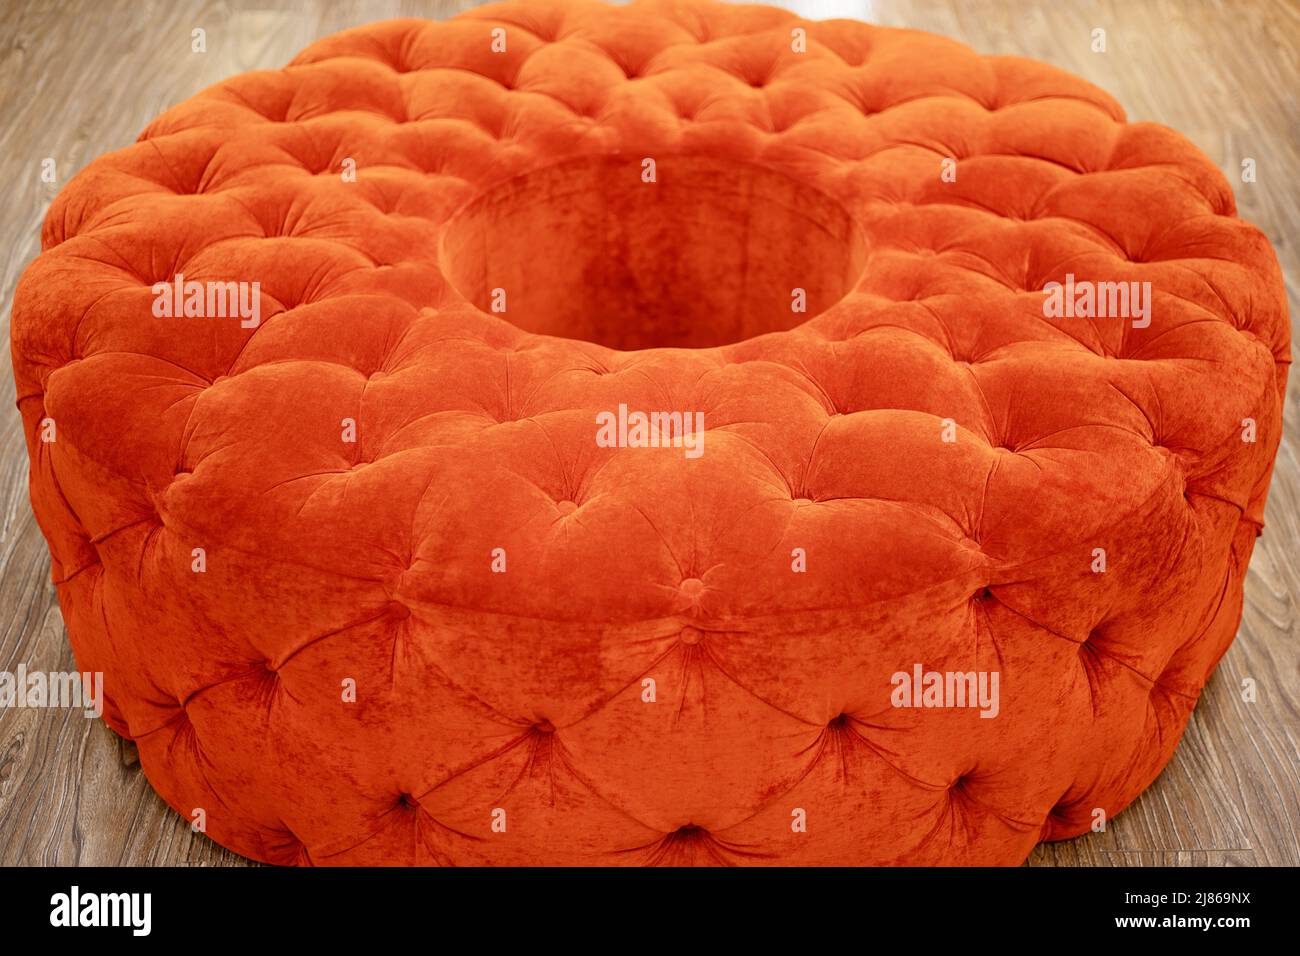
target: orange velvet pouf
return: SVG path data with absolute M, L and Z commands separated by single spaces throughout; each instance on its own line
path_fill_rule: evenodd
M 700 0 L 644 0 L 627 7 L 546 0 L 485 6 L 443 23 L 407 19 L 364 26 L 314 43 L 287 68 L 236 76 L 167 111 L 130 147 L 94 160 L 55 200 L 12 310 L 12 348 L 35 505 L 79 668 L 103 673 L 108 724 L 136 743 L 149 781 L 174 808 L 233 851 L 280 864 L 1019 864 L 1038 842 L 1086 833 L 1128 805 L 1169 760 L 1199 693 L 1234 636 L 1279 434 L 1290 339 L 1280 269 L 1262 233 L 1237 217 L 1230 183 L 1179 133 L 1126 118 L 1105 92 L 1045 64 L 979 54 L 937 36 Z

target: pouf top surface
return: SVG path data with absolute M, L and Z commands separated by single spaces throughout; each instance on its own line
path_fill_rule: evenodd
M 1102 683 L 1142 686 L 1133 740 L 1158 739 L 1163 712 L 1150 695 L 1193 700 L 1217 652 L 1178 657 L 1200 603 L 1163 638 L 1152 608 L 1192 562 L 1222 591 L 1228 541 L 1259 526 L 1290 341 L 1280 275 L 1265 238 L 1239 217 L 1225 177 L 1179 133 L 1127 119 L 1110 95 L 1055 68 L 1018 58 L 983 56 L 934 35 L 697 0 L 646 0 L 622 8 L 582 2 L 497 3 L 443 22 L 405 19 L 359 27 L 312 44 L 286 68 L 236 76 L 167 111 L 130 147 L 95 161 L 56 199 L 16 301 L 13 333 L 20 406 L 60 430 L 33 490 L 61 585 L 94 573 L 103 592 L 80 602 L 132 620 L 85 653 L 127 660 L 109 717 L 131 737 L 171 741 L 160 790 L 207 786 L 227 803 L 225 840 L 262 859 L 329 858 L 367 845 L 398 854 L 413 827 L 446 860 L 500 858 L 415 822 L 419 807 L 458 834 L 483 815 L 466 793 L 534 785 L 588 814 L 580 838 L 549 818 L 548 852 L 580 861 L 616 845 L 726 857 L 705 835 L 791 810 L 783 802 L 808 753 L 788 744 L 813 727 L 842 749 L 847 719 L 909 794 L 895 809 L 904 838 L 873 860 L 1017 860 L 1038 837 L 1085 825 L 1091 786 L 1131 797 L 1149 770 L 1136 745 L 1048 757 L 1044 719 L 1082 722 L 1133 703 Z M 973 666 L 991 654 L 1023 679 L 998 720 L 955 723 L 938 737 L 888 711 L 888 675 L 915 662 Z M 598 415 L 619 409 L 703 414 L 699 449 L 606 447 L 596 440 Z M 157 285 L 258 281 L 258 322 L 157 316 Z M 1150 283 L 1146 317 L 1045 315 L 1045 286 Z M 639 701 L 644 675 L 670 661 L 684 722 L 699 721 L 694 752 L 675 750 Z M 346 677 L 385 691 L 361 723 L 314 702 Z M 1088 562 L 1128 541 L 1126 573 L 1093 574 Z M 538 753 L 572 771 L 560 784 L 532 777 Z M 197 547 L 209 566 L 196 588 L 189 557 Z M 880 701 L 861 691 L 864 667 L 882 689 Z M 1259 422 L 1258 443 L 1238 439 L 1245 419 Z M 171 634 L 165 655 L 140 630 Z

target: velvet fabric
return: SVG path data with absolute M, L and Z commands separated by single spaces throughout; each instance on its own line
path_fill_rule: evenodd
M 1265 237 L 1238 217 L 1226 178 L 1179 133 L 1126 118 L 1109 94 L 1040 62 L 979 55 L 943 37 L 701 0 L 641 0 L 628 6 L 533 0 L 482 7 L 445 22 L 404 19 L 361 27 L 314 43 L 287 68 L 236 76 L 165 112 L 129 147 L 94 160 L 54 201 L 12 309 L 12 355 L 31 462 L 31 492 L 79 668 L 104 672 L 108 725 L 136 742 L 150 783 L 178 811 L 235 852 L 278 864 L 1019 864 L 1039 841 L 1071 837 L 1122 810 L 1160 772 L 1241 616 L 1242 588 L 1279 437 L 1290 340 L 1281 274 Z M 1000 674 L 999 712 L 894 705 L 895 674 L 925 671 Z M 1045 314 L 1045 286 L 1067 282 L 1150 282 L 1150 321 Z M 259 319 L 156 315 L 156 286 L 185 281 L 258 283 Z M 597 420 L 619 410 L 703 415 L 702 449 L 599 444 Z

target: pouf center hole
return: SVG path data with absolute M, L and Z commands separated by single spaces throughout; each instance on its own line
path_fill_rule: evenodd
M 465 299 L 529 332 L 589 341 L 626 351 L 662 347 L 709 348 L 792 328 L 833 306 L 856 285 L 866 253 L 861 233 L 848 212 L 828 195 L 784 175 L 753 164 L 693 157 L 668 157 L 655 162 L 653 183 L 645 181 L 643 160 L 601 158 L 564 163 L 506 181 L 473 200 L 454 217 L 442 235 L 443 272 Z

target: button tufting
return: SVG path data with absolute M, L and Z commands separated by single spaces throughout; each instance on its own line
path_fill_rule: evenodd
M 292 818 L 322 862 L 534 865 L 753 862 L 1019 864 L 1033 847 L 1043 795 L 1071 793 L 1079 810 L 1130 800 L 1170 757 L 1196 693 L 1235 632 L 1248 533 L 1235 531 L 1242 507 L 1256 532 L 1283 405 L 1289 342 L 1285 289 L 1266 238 L 1236 215 L 1224 175 L 1181 136 L 1127 120 L 1114 99 L 1083 80 L 1031 61 L 988 59 L 943 39 L 846 21 L 810 24 L 788 11 L 687 0 L 614 6 L 511 1 L 449 20 L 379 22 L 320 40 L 283 69 L 237 76 L 171 108 L 130 147 L 94 161 L 50 205 L 43 246 L 15 291 L 10 346 L 31 461 L 31 497 L 79 661 L 104 670 L 112 725 L 136 731 L 143 765 L 174 802 L 239 783 L 212 834 L 237 852 L 274 862 L 313 862 L 273 821 Z M 150 286 L 185 277 L 261 283 L 261 324 L 154 317 Z M 1149 325 L 1045 313 L 1043 290 L 1072 280 L 1150 280 L 1156 296 Z M 896 705 L 891 676 L 925 680 L 938 673 L 1002 667 L 998 718 Z M 700 449 L 597 439 L 598 413 L 632 414 L 702 416 Z M 959 824 L 915 812 L 954 765 L 987 768 L 987 789 L 963 773 L 946 786 Z M 425 783 L 438 819 L 384 815 L 386 801 L 417 811 L 414 793 L 392 794 L 394 768 Z M 1171 463 L 1144 442 L 1159 431 L 1197 487 L 1180 508 Z M 1159 672 L 1179 705 L 1152 713 L 1133 676 Z M 1099 543 L 1142 558 L 1099 576 L 1081 559 Z M 988 583 L 962 599 L 975 576 L 997 576 L 1013 604 L 1002 608 Z M 787 56 L 793 27 L 807 26 L 807 54 Z M 1205 568 L 1225 569 L 1213 588 L 1187 585 Z M 791 807 L 816 821 L 791 842 Z M 189 574 L 191 547 L 222 557 Z M 178 533 L 156 532 L 154 496 Z M 503 55 L 489 49 L 494 26 L 509 34 Z M 1241 441 L 1244 415 L 1258 424 L 1259 442 Z M 1052 838 L 1084 831 L 1063 816 Z

